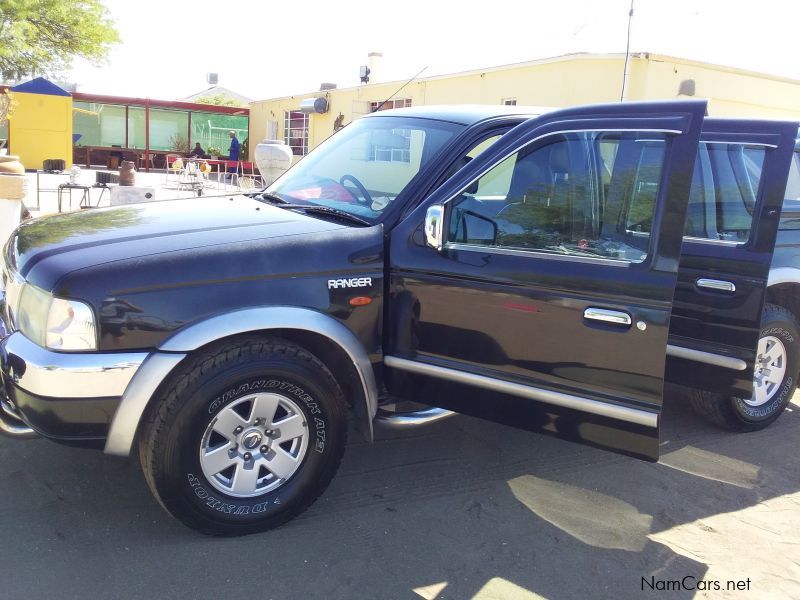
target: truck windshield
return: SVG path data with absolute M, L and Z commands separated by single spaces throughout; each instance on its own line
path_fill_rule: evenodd
M 422 118 L 386 116 L 359 119 L 332 136 L 272 184 L 265 192 L 293 204 L 319 205 L 347 212 L 371 221 L 377 221 L 385 210 L 439 150 L 463 129 L 462 125 Z

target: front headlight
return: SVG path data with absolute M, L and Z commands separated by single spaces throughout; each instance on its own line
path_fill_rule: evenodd
M 55 350 L 70 351 L 95 350 L 97 346 L 94 316 L 90 306 L 78 301 L 55 298 L 31 284 L 25 284 L 21 292 L 16 317 L 16 323 L 20 331 L 27 337 L 39 345 Z

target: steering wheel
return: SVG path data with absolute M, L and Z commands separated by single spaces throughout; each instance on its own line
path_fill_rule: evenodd
M 354 195 L 357 202 L 361 204 L 370 205 L 373 203 L 373 199 L 363 184 L 354 176 L 350 174 L 345 174 L 340 178 L 339 183 L 344 187 L 346 182 L 350 182 L 355 186 L 361 197 Z

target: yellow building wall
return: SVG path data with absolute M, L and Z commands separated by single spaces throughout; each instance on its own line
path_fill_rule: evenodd
M 681 81 L 691 79 L 695 81 L 695 98 L 709 98 L 709 115 L 718 117 L 783 119 L 800 120 L 800 82 L 778 77 L 689 61 L 682 61 L 666 57 L 652 56 L 635 60 L 636 74 L 629 99 L 663 99 L 676 98 Z
M 19 92 L 14 92 L 15 108 L 9 120 L 10 153 L 18 155 L 26 169 L 41 169 L 45 159 L 64 159 L 68 168 L 72 165 L 72 98 L 67 96 L 59 96 Z
M 557 61 L 520 65 L 424 79 L 409 84 L 394 97 L 411 99 L 413 106 L 460 103 L 500 105 L 504 99 L 516 99 L 519 105 L 558 107 L 584 103 L 613 101 L 619 98 L 623 70 L 619 59 L 587 57 L 573 61 Z M 254 102 L 250 106 L 250 139 L 259 140 L 267 138 L 269 120 L 277 122 L 278 139 L 284 140 L 284 111 L 298 110 L 302 100 L 323 96 L 328 97 L 329 107 L 327 114 L 309 114 L 309 150 L 317 146 L 334 132 L 334 122 L 341 113 L 344 125 L 368 113 L 370 102 L 381 102 L 396 92 L 403 82 L 392 82 L 312 93 Z
M 411 99 L 413 106 L 444 104 L 501 104 L 504 99 L 515 99 L 518 105 L 561 107 L 590 103 L 620 101 L 625 55 L 576 55 L 418 80 L 407 85 L 394 97 Z M 782 118 L 800 120 L 800 82 L 762 74 L 651 54 L 631 56 L 626 100 L 677 99 L 681 80 L 695 79 L 695 98 L 709 98 L 709 115 L 725 117 Z M 326 96 L 329 102 L 329 112 L 309 115 L 309 151 L 333 133 L 335 120 L 341 113 L 344 125 L 369 112 L 369 102 L 385 100 L 396 92 L 403 82 L 391 82 L 298 95 L 254 102 L 250 106 L 250 138 L 259 141 L 267 136 L 269 120 L 277 122 L 278 139 L 284 139 L 284 111 L 298 110 L 303 99 Z

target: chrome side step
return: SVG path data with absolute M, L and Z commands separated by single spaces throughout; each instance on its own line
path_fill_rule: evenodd
M 411 412 L 395 412 L 379 409 L 374 419 L 374 423 L 382 428 L 399 430 L 432 424 L 456 415 L 459 413 L 436 407 L 431 407 Z

